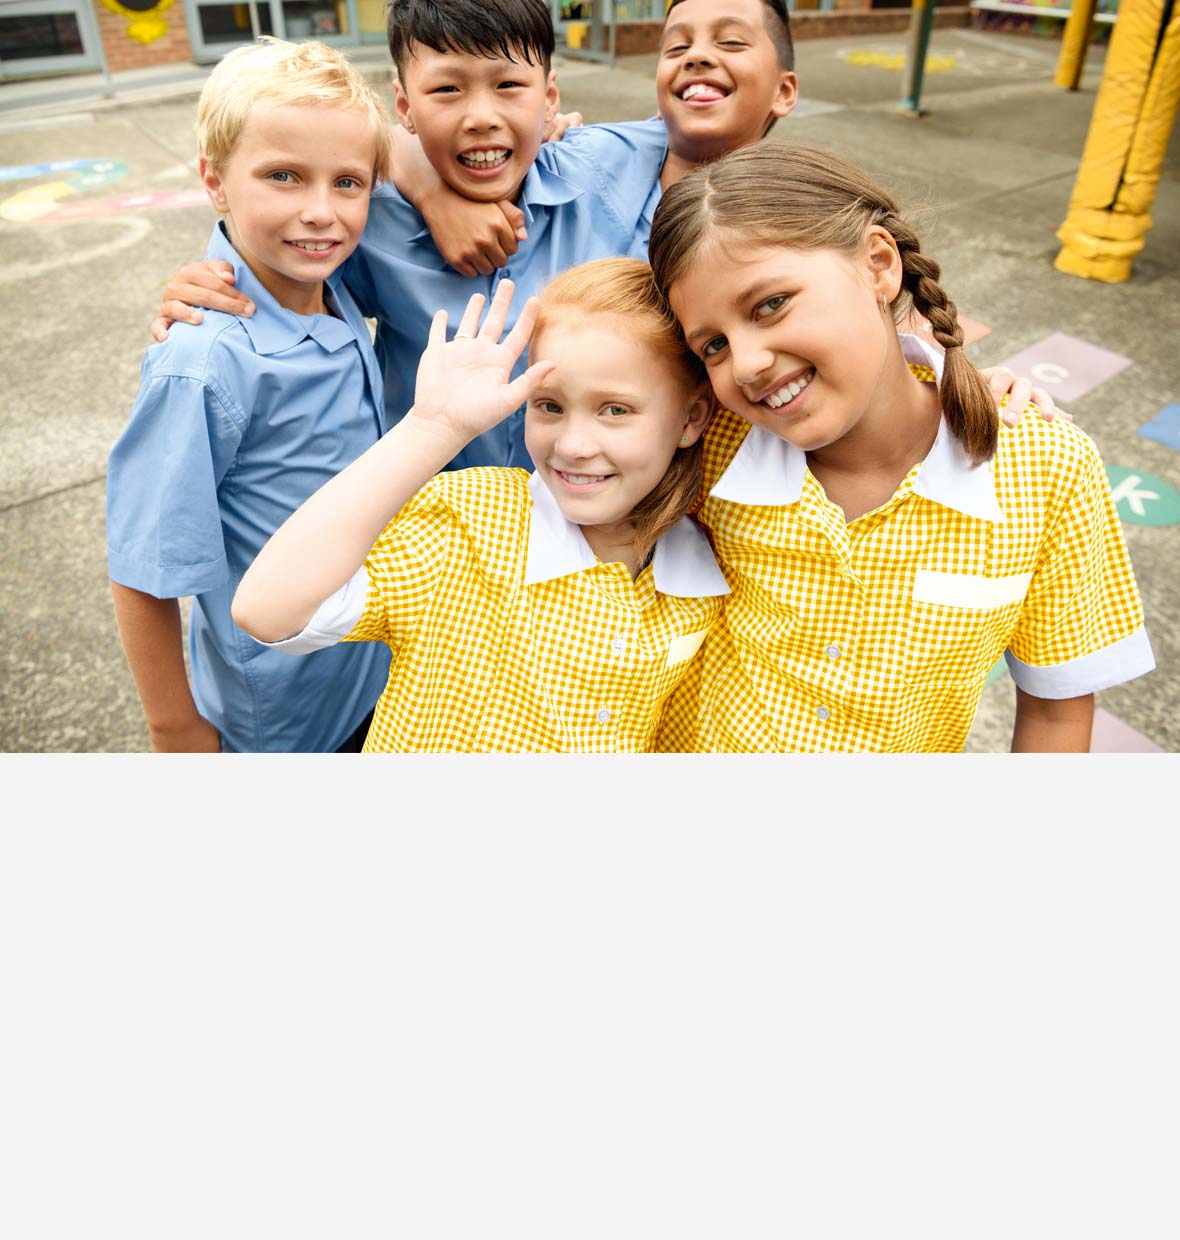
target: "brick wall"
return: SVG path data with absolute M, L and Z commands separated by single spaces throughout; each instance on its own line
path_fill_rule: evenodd
M 796 8 L 789 16 L 794 40 L 814 38 L 907 31 L 911 20 L 911 10 L 907 8 L 869 10 L 862 7 L 863 0 L 836 0 L 836 11 L 821 11 Z M 619 55 L 645 54 L 658 50 L 662 21 L 620 23 L 616 28 L 616 50 Z M 940 29 L 972 26 L 972 9 L 965 7 L 936 7 L 933 26 Z
M 151 43 L 144 44 L 128 36 L 127 31 L 130 19 L 109 9 L 99 0 L 92 0 L 108 66 L 111 72 L 155 66 L 165 64 L 192 61 L 192 53 L 185 22 L 184 8 L 181 0 L 173 0 L 172 6 L 158 15 L 168 26 L 168 32 Z

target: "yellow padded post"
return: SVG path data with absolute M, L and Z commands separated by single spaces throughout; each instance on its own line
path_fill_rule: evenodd
M 1067 216 L 1056 234 L 1063 244 L 1054 265 L 1059 271 L 1108 282 L 1120 282 L 1131 277 L 1134 257 L 1142 250 L 1169 136 L 1180 101 L 1180 7 L 1161 0 L 1122 0 Z
M 1073 90 L 1078 88 L 1091 36 L 1097 0 L 1071 0 L 1070 14 L 1066 21 L 1062 37 L 1062 44 L 1055 75 L 1055 85 Z

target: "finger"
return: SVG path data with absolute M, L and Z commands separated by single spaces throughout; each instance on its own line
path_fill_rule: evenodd
M 540 304 L 537 297 L 529 297 L 511 331 L 502 344 L 509 351 L 513 362 L 520 356 L 531 337 L 538 317 Z
M 568 127 L 582 127 L 584 123 L 583 113 L 579 112 L 567 113 Z
M 1034 387 L 1030 387 L 1030 399 L 1036 403 L 1042 415 L 1050 420 L 1059 412 L 1051 394 L 1043 388 Z
M 164 342 L 168 337 L 168 328 L 171 324 L 172 320 L 164 316 L 159 316 L 153 322 L 150 329 L 150 333 L 157 342 Z
M 1002 413 L 1004 422 L 1008 425 L 1017 425 L 1028 406 L 1031 395 L 1031 384 L 1027 379 L 1017 378 L 1012 382 L 1006 407 Z
M 986 376 L 989 387 L 997 404 L 1000 398 L 1009 391 L 1016 376 L 1011 370 L 1005 367 L 995 367 L 988 370 Z
M 498 270 L 507 264 L 508 256 L 500 242 L 500 238 L 488 241 L 484 246 L 482 252 L 484 259 L 493 265 L 493 269 Z M 515 250 L 515 243 L 513 239 L 512 244 Z
M 513 232 L 514 237 L 518 240 L 527 240 L 527 229 L 525 225 L 525 217 L 523 211 L 512 202 L 506 200 L 498 202 L 498 204 Z
M 514 291 L 514 282 L 505 278 L 500 282 L 479 334 L 481 339 L 486 339 L 494 343 L 498 342 L 505 326 Z
M 516 253 L 518 248 L 517 239 L 514 231 L 505 218 L 496 229 L 495 243 L 500 254 L 500 260 L 496 264 L 497 268 L 505 265 L 510 257 Z
M 485 295 L 479 293 L 471 295 L 455 333 L 473 337 L 477 334 L 480 313 L 486 300 Z
M 513 409 L 527 403 L 556 368 L 556 363 L 552 361 L 542 361 L 532 365 L 520 376 L 506 386 L 506 397 L 513 402 Z
M 164 305 L 174 304 L 217 310 L 229 314 L 250 316 L 254 311 L 254 304 L 246 295 L 235 289 L 223 285 L 219 290 L 196 285 L 179 284 L 164 287 Z
M 447 310 L 441 308 L 433 316 L 428 335 L 428 347 L 434 347 L 446 343 Z
M 202 310 L 183 301 L 167 300 L 160 307 L 159 315 L 170 319 L 175 322 L 198 324 L 202 322 L 204 317 Z
M 495 267 L 480 253 L 473 258 L 472 262 L 477 274 L 487 276 L 494 275 Z

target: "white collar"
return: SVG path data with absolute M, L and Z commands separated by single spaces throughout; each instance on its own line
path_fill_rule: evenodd
M 534 471 L 528 484 L 532 502 L 524 585 L 533 585 L 594 567 L 600 562 L 578 526 L 565 518 L 548 488 Z M 707 540 L 690 518 L 684 517 L 658 540 L 652 561 L 653 585 L 662 594 L 691 598 L 717 596 L 730 592 Z
M 718 498 L 746 505 L 776 506 L 793 504 L 800 500 L 806 466 L 805 452 L 768 431 L 752 425 L 730 465 L 709 493 Z M 976 468 L 942 417 L 934 444 L 921 464 L 912 489 L 925 498 L 979 519 L 1003 523 L 1005 516 L 997 501 L 990 461 Z M 932 367 L 940 384 L 943 370 L 943 356 L 915 335 L 898 333 L 905 361 Z

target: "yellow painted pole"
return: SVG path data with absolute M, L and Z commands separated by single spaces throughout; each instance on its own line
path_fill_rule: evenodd
M 1108 282 L 1120 282 L 1131 277 L 1133 260 L 1143 247 L 1166 147 L 1180 101 L 1180 7 L 1171 0 L 1122 0 L 1067 216 L 1056 234 L 1063 244 L 1054 265 L 1060 271 Z
M 1080 81 L 1091 36 L 1097 0 L 1071 0 L 1070 14 L 1066 21 L 1062 38 L 1062 44 L 1055 76 L 1055 85 L 1076 91 Z

